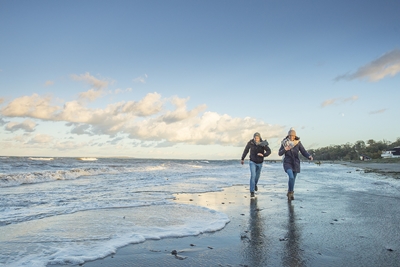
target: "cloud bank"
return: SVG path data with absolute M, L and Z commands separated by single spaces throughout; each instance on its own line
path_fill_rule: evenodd
M 396 75 L 400 72 L 400 49 L 395 49 L 386 53 L 380 57 L 369 63 L 365 65 L 358 68 L 354 73 L 350 73 L 338 76 L 334 79 L 335 81 L 346 80 L 350 81 L 356 79 L 366 79 L 371 82 L 376 82 L 388 76 L 392 77 Z
M 207 105 L 199 105 L 191 109 L 187 107 L 189 98 L 181 98 L 177 96 L 166 98 L 155 92 L 148 94 L 138 101 L 122 101 L 109 104 L 102 108 L 92 108 L 87 106 L 86 102 L 79 99 L 64 102 L 62 106 L 50 96 L 42 96 L 35 94 L 16 98 L 5 104 L 0 110 L 0 115 L 6 118 L 27 118 L 45 121 L 64 122 L 69 132 L 76 135 L 104 135 L 114 138 L 122 136 L 145 143 L 150 141 L 155 142 L 159 147 L 170 146 L 179 143 L 208 145 L 215 144 L 233 146 L 241 146 L 250 139 L 255 131 L 261 132 L 263 137 L 268 138 L 283 136 L 283 126 L 277 125 L 271 125 L 265 122 L 248 117 L 244 118 L 232 117 L 226 114 L 221 114 L 207 110 Z M 5 126 L 8 131 L 22 130 L 26 132 L 35 131 L 36 123 L 28 119 L 21 123 L 9 123 Z M 84 93 L 87 99 L 95 99 L 97 95 L 89 91 L 79 94 L 80 99 Z M 43 140 L 49 140 L 41 136 L 31 139 L 31 143 L 39 143 Z M 66 143 L 61 147 L 70 147 Z

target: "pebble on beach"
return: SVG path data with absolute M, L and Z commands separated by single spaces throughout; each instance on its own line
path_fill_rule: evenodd
M 184 257 L 177 255 L 175 255 L 175 259 L 176 258 L 180 260 L 183 260 L 187 258 L 188 257 Z

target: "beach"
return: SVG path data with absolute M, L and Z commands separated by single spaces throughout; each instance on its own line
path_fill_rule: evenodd
M 308 178 L 305 170 L 299 178 L 294 201 L 288 202 L 285 195 L 286 185 L 283 178 L 282 184 L 261 186 L 255 198 L 249 198 L 248 186 L 235 186 L 226 188 L 221 192 L 213 192 L 198 194 L 177 194 L 174 201 L 184 204 L 204 206 L 227 214 L 230 220 L 224 229 L 213 233 L 207 233 L 192 237 L 174 238 L 146 241 L 145 243 L 130 245 L 120 249 L 117 253 L 100 260 L 86 263 L 82 266 L 92 267 L 97 266 L 303 266 L 399 266 L 400 254 L 400 227 L 398 209 L 400 202 L 399 186 L 388 194 L 386 181 L 391 178 L 370 178 L 365 182 L 374 184 L 366 190 L 362 188 L 347 188 L 340 183 L 331 183 L 325 186 L 323 179 L 315 181 Z M 349 172 L 358 170 L 349 168 Z M 171 254 L 176 251 L 176 255 Z
M 400 180 L 382 173 L 369 172 L 364 168 L 334 164 L 324 164 L 302 163 L 302 171 L 296 180 L 295 200 L 288 202 L 286 197 L 287 179 L 280 162 L 265 162 L 255 198 L 250 198 L 248 164 L 242 165 L 237 161 L 148 160 L 136 159 L 99 159 L 95 161 L 84 161 L 72 158 L 56 158 L 49 160 L 22 158 L 2 158 L 0 181 L 1 212 L 0 217 L 0 266 L 49 266 L 271 266 L 398 266 L 400 255 L 400 228 L 398 210 L 400 203 Z
M 358 168 L 360 168 L 367 172 L 374 172 L 393 176 L 400 179 L 400 162 L 394 162 L 392 163 L 384 162 L 385 163 L 377 162 L 361 161 L 358 161 L 354 162 L 344 162 L 343 165 Z

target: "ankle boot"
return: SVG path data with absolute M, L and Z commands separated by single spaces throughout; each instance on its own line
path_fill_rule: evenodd
M 292 191 L 291 194 L 291 200 L 294 200 L 294 191 Z
M 292 200 L 291 199 L 291 191 L 288 191 L 287 194 L 288 201 Z

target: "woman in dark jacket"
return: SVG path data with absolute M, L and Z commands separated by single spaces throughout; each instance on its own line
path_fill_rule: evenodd
M 271 154 L 271 150 L 268 146 L 268 142 L 262 140 L 260 135 L 257 131 L 251 140 L 247 144 L 243 152 L 241 160 L 241 164 L 244 165 L 244 160 L 250 150 L 250 163 L 249 161 L 251 175 L 250 180 L 250 189 L 251 197 L 254 197 L 254 191 L 257 191 L 258 189 L 257 185 L 260 175 L 264 158 Z
M 288 136 L 282 141 L 281 146 L 279 150 L 279 156 L 284 155 L 283 164 L 284 169 L 287 174 L 289 178 L 288 185 L 288 191 L 287 196 L 289 201 L 294 199 L 294 190 L 295 180 L 298 173 L 300 173 L 300 165 L 299 152 L 305 157 L 313 161 L 313 158 L 305 149 L 300 141 L 300 138 L 296 136 L 296 131 L 292 128 L 288 133 Z

